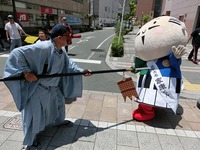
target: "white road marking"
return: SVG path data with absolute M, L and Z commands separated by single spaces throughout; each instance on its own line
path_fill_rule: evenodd
M 88 58 L 87 57 L 88 60 L 93 56 L 95 52 L 92 52 Z
M 75 46 L 70 46 L 69 49 L 70 50 L 76 47 L 78 45 L 73 45 Z
M 99 49 L 102 44 L 110 38 L 116 34 L 114 34 L 110 36 L 103 41 L 103 42 L 98 45 L 96 49 Z M 93 56 L 95 52 L 92 52 L 88 58 L 87 57 L 88 60 Z
M 82 39 L 84 40 L 80 40 L 77 42 L 78 44 L 89 40 L 85 39 Z
M 97 60 L 91 60 L 85 59 L 71 58 L 74 62 L 78 62 L 87 63 L 97 64 L 101 64 L 101 61 Z M 9 57 L 9 54 L 2 54 L 4 55 L 0 55 L 0 58 L 4 58 L 2 57 L 7 58 Z
M 86 37 L 86 39 L 88 39 L 97 38 L 94 36 L 90 36 Z
M 76 62 L 88 63 L 97 64 L 101 64 L 101 61 L 97 60 L 92 60 L 82 59 L 72 58 L 73 61 Z
M 1 57 L 7 57 L 5 58 L 9 57 L 9 54 L 3 54 L 1 55 L 0 56 Z

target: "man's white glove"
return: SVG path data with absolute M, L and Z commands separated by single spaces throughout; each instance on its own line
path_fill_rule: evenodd
M 176 48 L 175 46 L 172 47 L 172 51 L 174 55 L 177 59 L 180 59 L 183 55 L 187 53 L 186 51 L 186 47 L 182 45 L 180 45 Z

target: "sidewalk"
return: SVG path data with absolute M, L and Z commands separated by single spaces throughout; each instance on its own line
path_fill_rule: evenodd
M 43 150 L 51 150 L 55 149 L 62 150 L 138 150 L 167 150 L 171 149 L 176 150 L 198 150 L 200 143 L 200 111 L 196 106 L 196 100 L 198 96 L 198 91 L 194 91 L 185 90 L 179 104 L 178 110 L 176 116 L 170 109 L 163 109 L 157 110 L 155 119 L 144 122 L 139 122 L 132 120 L 131 112 L 137 107 L 137 103 L 128 99 L 126 103 L 125 103 L 120 93 L 112 93 L 92 91 L 84 91 L 82 98 L 78 98 L 76 101 L 72 101 L 66 104 L 66 119 L 73 121 L 75 124 L 72 128 L 60 127 L 48 128 L 38 136 Z M 22 142 L 24 137 L 21 124 L 21 117 L 15 106 L 12 97 L 7 88 L 3 83 L 0 83 L 0 150 L 20 150 L 22 147 Z M 111 68 L 127 68 L 127 66 L 132 66 L 132 64 L 134 53 L 134 31 L 125 36 L 125 57 L 121 58 L 111 58 L 107 56 L 106 61 Z M 195 82 L 196 72 L 191 72 L 187 73 L 187 66 L 200 67 L 184 60 L 183 61 L 185 71 L 186 69 L 184 78 L 191 84 L 194 86 L 199 85 L 200 80 Z M 126 77 L 131 76 L 135 82 L 136 76 L 127 72 Z

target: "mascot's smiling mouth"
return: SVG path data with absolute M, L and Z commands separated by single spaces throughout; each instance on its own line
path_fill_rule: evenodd
M 144 46 L 144 43 L 145 35 L 140 38 L 142 38 L 142 42 Z

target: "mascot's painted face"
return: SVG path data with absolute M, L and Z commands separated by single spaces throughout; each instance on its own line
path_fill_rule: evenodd
M 185 45 L 187 41 L 188 37 L 187 31 L 184 23 L 173 17 L 167 16 L 161 16 L 150 21 L 143 26 L 141 28 L 137 34 L 137 35 L 135 39 L 135 46 L 136 56 L 145 61 L 153 60 L 156 59 L 161 58 L 170 54 L 172 46 Z

